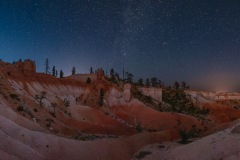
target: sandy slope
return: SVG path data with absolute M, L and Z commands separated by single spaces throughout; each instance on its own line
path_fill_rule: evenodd
M 128 138 L 112 139 L 105 139 L 93 141 L 80 141 L 72 140 L 51 135 L 36 131 L 32 131 L 22 127 L 0 115 L 0 140 L 1 138 L 0 148 L 1 152 L 0 153 L 2 156 L 15 158 L 17 157 L 21 159 L 73 159 L 101 159 L 105 160 L 110 159 L 118 159 L 123 160 L 130 159 L 135 152 L 148 143 L 159 142 L 159 143 L 165 140 L 171 140 L 171 132 L 142 133 L 132 136 Z
M 239 126 L 240 124 L 238 120 L 238 123 L 234 125 L 234 126 L 219 132 L 213 134 L 203 138 L 195 141 L 189 144 L 176 147 L 174 147 L 174 144 L 170 144 L 166 145 L 166 147 L 162 149 L 158 148 L 152 150 L 153 153 L 149 155 L 144 158 L 146 160 L 158 160 L 162 159 L 183 160 L 218 160 L 222 159 L 231 160 L 235 160 L 240 159 L 240 134 L 239 129 L 238 133 L 233 133 L 231 132 L 233 128 Z M 144 149 L 147 150 L 147 148 Z

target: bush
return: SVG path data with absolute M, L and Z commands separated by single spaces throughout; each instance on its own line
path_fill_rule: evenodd
M 138 155 L 134 156 L 138 159 L 141 159 L 148 155 L 152 153 L 153 152 L 147 151 L 140 151 Z
M 17 109 L 18 112 L 23 111 L 23 106 L 18 106 Z
M 196 125 L 193 125 L 191 130 L 188 132 L 185 130 L 181 130 L 180 129 L 179 134 L 181 138 L 181 141 L 180 139 L 179 143 L 184 144 L 190 143 L 192 141 L 187 141 L 191 138 L 194 138 L 199 137 L 199 132 L 202 130 L 198 129 L 200 130 L 197 130 Z
M 137 124 L 135 127 L 135 129 L 139 132 L 143 131 L 142 130 L 142 126 L 141 128 L 140 124 Z
M 91 79 L 88 77 L 86 81 L 87 84 L 90 84 L 91 83 Z
M 20 97 L 19 99 L 18 95 L 14 94 L 10 94 L 10 97 L 13 99 L 20 101 Z

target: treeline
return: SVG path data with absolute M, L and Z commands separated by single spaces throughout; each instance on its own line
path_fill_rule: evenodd
M 181 82 L 181 83 L 177 81 L 176 80 L 172 86 L 165 86 L 163 81 L 157 78 L 158 77 L 147 78 L 144 80 L 143 78 L 139 78 L 135 83 L 133 80 L 134 75 L 132 73 L 128 72 L 123 69 L 122 78 L 120 78 L 119 74 L 116 72 L 115 72 L 113 68 L 111 68 L 110 73 L 109 77 L 108 75 L 107 78 L 108 80 L 114 83 L 119 84 L 119 82 L 128 83 L 130 83 L 136 86 L 149 87 L 157 87 L 173 89 L 180 90 L 180 89 L 183 90 L 188 89 L 191 87 L 185 83 L 187 82 Z
M 121 77 L 120 74 L 116 72 L 115 71 L 112 67 L 110 70 L 109 76 L 107 71 L 104 73 L 107 80 L 108 80 L 119 85 L 121 83 L 130 83 L 137 86 L 150 87 L 159 87 L 173 89 L 179 90 L 180 89 L 184 90 L 190 88 L 190 86 L 185 83 L 187 82 L 183 82 L 179 83 L 177 80 L 173 85 L 174 86 L 165 86 L 163 81 L 162 81 L 156 77 L 148 78 L 147 78 L 144 80 L 143 78 L 139 78 L 135 83 L 133 80 L 134 75 L 133 74 L 129 72 L 124 70 L 124 68 L 123 68 Z M 45 61 L 45 72 L 46 74 L 50 74 L 56 77 L 62 78 L 64 77 L 64 73 L 62 70 L 58 71 L 55 66 L 52 66 L 51 72 L 50 69 L 48 57 Z M 71 72 L 72 76 L 73 75 L 77 74 L 75 66 L 73 66 Z M 89 72 L 91 74 L 97 73 L 97 70 L 94 71 L 93 67 L 90 67 Z M 90 83 L 91 80 L 90 81 L 88 78 L 87 83 Z

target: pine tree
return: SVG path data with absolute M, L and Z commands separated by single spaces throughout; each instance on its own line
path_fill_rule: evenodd
M 143 79 L 141 78 L 138 80 L 138 84 L 139 86 L 143 86 Z
M 161 87 L 162 85 L 162 81 L 160 80 L 158 80 L 158 86 Z
M 158 78 L 155 77 L 151 78 L 151 83 L 152 87 L 156 87 L 157 85 L 157 79 Z
M 110 73 L 110 78 L 112 82 L 115 82 L 115 79 L 114 70 L 115 69 L 111 68 Z
M 53 66 L 52 71 L 52 75 L 55 76 L 56 76 L 56 71 L 55 66 Z
M 178 90 L 180 85 L 179 84 L 177 81 L 174 83 L 174 87 L 177 91 Z
M 125 73 L 127 78 L 126 79 L 127 84 L 128 83 L 132 83 L 133 76 L 134 75 L 128 72 L 127 72 Z
M 110 76 L 113 77 L 114 75 L 114 69 L 112 67 L 110 71 Z
M 60 78 L 63 78 L 64 74 L 62 70 L 60 70 Z
M 182 82 L 181 85 L 182 90 L 185 90 L 187 87 L 186 82 Z
M 145 84 L 148 88 L 150 86 L 150 82 L 149 78 L 147 78 Z
M 90 74 L 91 74 L 95 73 L 93 71 L 93 69 L 94 68 L 90 67 Z
M 76 70 L 75 65 L 72 69 L 72 75 L 75 75 L 76 74 Z
M 104 98 L 104 90 L 102 88 L 100 89 L 99 98 L 98 105 L 101 106 L 102 106 L 104 101 L 103 102 Z
M 119 80 L 120 78 L 118 73 L 116 71 L 115 73 L 115 79 Z
M 56 69 L 55 76 L 58 77 L 58 71 Z

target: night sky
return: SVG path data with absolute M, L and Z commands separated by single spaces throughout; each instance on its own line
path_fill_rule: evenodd
M 48 57 L 50 66 L 55 65 L 58 70 L 63 69 L 66 75 L 70 74 L 72 66 L 76 66 L 77 72 L 82 73 L 89 72 L 90 65 L 94 68 L 102 67 L 109 71 L 112 67 L 121 74 L 123 66 L 128 71 L 134 74 L 135 79 L 156 76 L 167 84 L 171 84 L 176 80 L 181 81 L 185 81 L 194 88 L 223 90 L 223 91 L 240 89 L 240 47 L 240 0 L 101 0 L 0 0 L 0 58 L 7 62 L 17 61 L 19 58 L 24 59 L 32 59 L 36 61 L 39 72 L 43 72 L 45 60 Z

